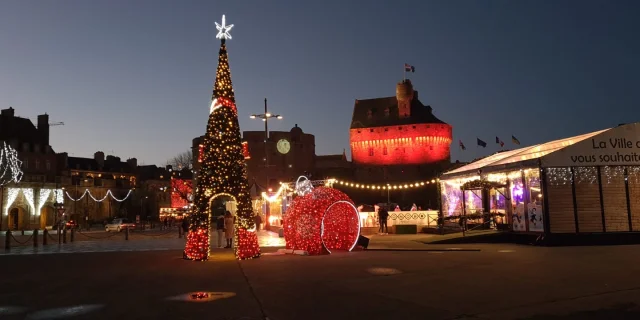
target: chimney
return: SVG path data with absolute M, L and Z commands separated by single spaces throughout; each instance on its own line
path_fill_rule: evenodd
M 10 117 L 14 117 L 15 111 L 16 110 L 11 107 L 10 108 L 1 110 L 1 115 L 3 116 Z
M 102 151 L 99 151 L 94 153 L 94 159 L 98 164 L 101 169 L 104 167 L 105 155 Z
M 130 169 L 136 169 L 137 167 L 137 159 L 135 158 L 130 158 L 126 160 L 127 164 L 132 168 Z
M 37 120 L 37 129 L 40 134 L 43 143 L 48 146 L 49 144 L 49 117 L 46 113 L 42 115 L 38 115 Z

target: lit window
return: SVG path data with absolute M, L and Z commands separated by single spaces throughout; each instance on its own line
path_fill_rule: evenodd
M 369 148 L 369 156 L 373 156 L 374 154 L 374 149 L 373 148 Z
M 387 155 L 387 148 L 386 145 L 383 149 L 383 155 Z

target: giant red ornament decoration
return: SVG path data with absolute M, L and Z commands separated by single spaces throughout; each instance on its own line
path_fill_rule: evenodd
M 302 250 L 314 255 L 329 253 L 333 250 L 341 250 L 350 251 L 355 247 L 360 233 L 359 214 L 352 200 L 344 193 L 336 189 L 324 187 L 318 187 L 305 194 L 297 196 L 292 202 L 286 214 L 284 221 L 284 233 L 287 249 Z

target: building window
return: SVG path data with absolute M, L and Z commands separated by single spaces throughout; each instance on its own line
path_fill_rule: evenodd
M 39 168 L 39 162 L 40 164 L 39 160 L 36 160 L 35 163 L 35 169 L 38 170 Z
M 28 169 L 29 167 L 28 165 L 29 163 L 27 158 L 25 158 L 22 164 L 24 169 Z
M 387 148 L 385 145 L 383 148 L 383 155 L 387 155 Z
M 46 170 L 49 171 L 51 170 L 51 165 L 49 160 L 47 160 L 46 163 Z
M 373 156 L 374 154 L 374 149 L 373 148 L 369 148 L 369 156 Z

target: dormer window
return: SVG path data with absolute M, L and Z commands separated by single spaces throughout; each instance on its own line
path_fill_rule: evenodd
M 373 115 L 373 113 L 371 109 L 370 108 L 367 112 L 367 117 L 368 119 L 372 119 Z

